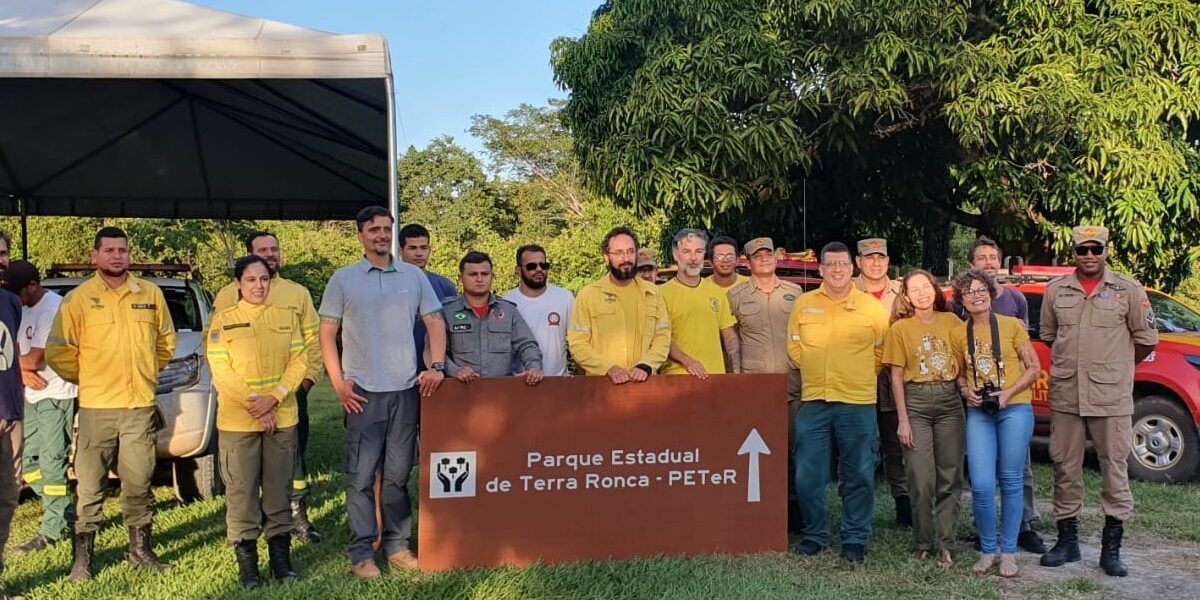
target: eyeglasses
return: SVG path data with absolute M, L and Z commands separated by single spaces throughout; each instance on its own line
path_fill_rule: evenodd
M 839 270 L 846 269 L 850 268 L 851 264 L 849 261 L 830 261 L 830 262 L 821 263 L 825 268 L 833 270 Z
M 713 260 L 716 261 L 730 261 L 735 259 L 737 255 L 730 253 L 724 253 L 722 254 L 718 254 L 714 255 Z
M 630 250 L 619 251 L 621 250 L 608 252 L 609 255 L 617 257 L 634 257 L 637 253 L 637 249 L 628 249 Z
M 1094 256 L 1099 256 L 1105 253 L 1106 249 L 1105 245 L 1083 245 L 1074 247 L 1075 254 L 1078 256 L 1085 256 L 1090 254 Z
M 966 297 L 979 296 L 985 296 L 989 295 L 989 290 L 986 288 L 971 288 L 964 291 L 963 295 Z
M 524 269 L 527 271 L 533 271 L 539 268 L 544 271 L 549 271 L 552 265 L 548 262 L 530 262 L 524 264 Z

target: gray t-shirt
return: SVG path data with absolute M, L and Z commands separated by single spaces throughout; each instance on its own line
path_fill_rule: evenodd
M 337 270 L 326 287 L 319 311 L 321 318 L 340 320 L 342 327 L 342 367 L 345 377 L 369 392 L 390 392 L 408 389 L 416 386 L 417 356 L 412 340 L 414 324 L 419 317 L 439 313 L 442 307 L 428 279 L 419 268 L 393 259 L 389 269 L 378 269 L 364 258 L 357 263 Z

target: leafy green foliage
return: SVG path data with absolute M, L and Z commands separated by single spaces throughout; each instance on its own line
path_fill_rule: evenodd
M 1067 256 L 1070 226 L 1081 223 L 1109 225 L 1121 264 L 1151 283 L 1173 287 L 1200 257 L 1200 204 L 1197 200 L 1197 119 L 1200 104 L 1200 7 L 1185 0 L 1145 0 L 1073 2 L 1029 0 L 612 0 L 600 6 L 583 38 L 555 42 L 554 65 L 559 82 L 572 93 L 562 113 L 590 186 L 640 209 L 658 207 L 709 223 L 731 210 L 735 221 L 762 212 L 795 212 L 801 184 L 809 196 L 807 224 L 813 240 L 888 232 L 923 238 L 925 266 L 939 266 L 948 254 L 951 221 L 997 237 L 1009 252 L 1035 261 Z

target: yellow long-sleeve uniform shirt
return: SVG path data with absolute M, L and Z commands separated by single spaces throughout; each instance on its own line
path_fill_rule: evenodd
M 305 378 L 318 383 L 324 373 L 324 365 L 320 351 L 318 334 L 319 318 L 310 293 L 304 286 L 280 276 L 275 276 L 271 281 L 270 289 L 265 304 L 288 308 L 298 317 L 304 342 L 308 368 Z M 214 299 L 214 314 L 236 305 L 240 299 L 236 280 L 222 288 Z
M 45 350 L 46 361 L 63 379 L 79 385 L 79 407 L 91 409 L 137 408 L 154 406 L 157 375 L 175 355 L 176 333 L 162 291 L 153 284 L 131 275 L 118 289 L 112 289 L 97 275 L 82 283 L 65 297 L 54 320 Z
M 584 287 L 579 293 L 570 317 L 570 325 L 566 336 L 571 355 L 587 375 L 605 375 L 612 366 L 619 366 L 627 369 L 643 363 L 655 371 L 666 361 L 670 346 L 671 336 L 670 324 L 664 304 L 656 286 L 637 277 L 628 285 L 619 289 L 607 275 L 600 280 Z
M 802 386 L 801 399 L 805 401 L 820 400 L 853 404 L 874 404 L 876 400 L 876 380 L 881 367 L 883 344 L 888 328 L 888 317 L 881 303 L 868 293 L 852 288 L 848 296 L 840 300 L 833 300 L 824 287 L 804 294 L 795 302 L 789 321 L 788 355 L 801 372 Z
M 307 367 L 304 341 L 299 320 L 291 310 L 269 304 L 253 305 L 240 300 L 235 306 L 216 313 L 212 320 L 208 336 L 207 355 L 213 381 L 218 393 L 217 425 L 220 430 L 236 432 L 250 432 L 263 431 L 259 422 L 246 411 L 252 396 L 269 394 L 281 400 L 275 411 L 278 428 L 294 427 L 299 421 L 295 392 L 306 375 Z

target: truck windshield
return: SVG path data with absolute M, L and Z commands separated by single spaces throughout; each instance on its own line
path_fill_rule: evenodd
M 1188 307 L 1161 293 L 1148 290 L 1147 293 L 1157 321 L 1157 329 L 1162 333 L 1179 333 L 1200 332 L 1200 315 Z

